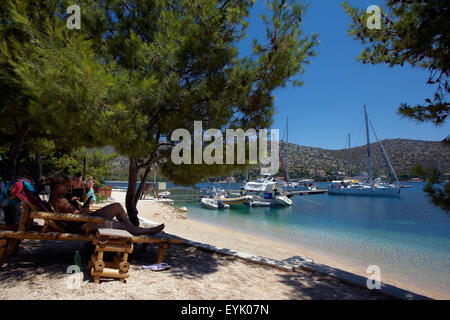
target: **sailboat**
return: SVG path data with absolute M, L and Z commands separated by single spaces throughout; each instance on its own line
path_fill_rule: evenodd
M 309 191 L 318 190 L 318 186 L 313 179 L 303 179 L 295 181 L 290 179 L 289 174 L 289 136 L 288 117 L 286 120 L 286 138 L 285 165 L 283 162 L 282 157 L 280 152 L 280 162 L 282 169 L 284 173 L 284 180 L 282 184 L 283 189 L 286 190 L 289 195 L 288 198 L 292 195 L 291 191 Z
M 354 181 L 346 181 L 334 182 L 328 189 L 328 194 L 348 195 L 369 196 L 392 197 L 399 197 L 401 188 L 399 181 L 383 147 L 377 136 L 372 124 L 368 118 L 366 108 L 364 105 L 364 111 L 366 132 L 368 159 L 368 180 L 364 182 Z M 395 178 L 396 183 L 392 184 L 382 183 L 380 179 L 373 180 L 372 169 L 372 162 L 370 149 L 369 126 L 369 122 L 379 145 L 387 167 L 391 177 Z M 350 163 L 349 165 L 349 173 L 350 171 Z

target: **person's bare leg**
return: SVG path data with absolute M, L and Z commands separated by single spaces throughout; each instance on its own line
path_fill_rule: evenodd
M 165 228 L 164 224 L 159 225 L 154 227 L 146 228 L 137 227 L 131 224 L 131 225 L 120 221 L 110 220 L 104 224 L 100 224 L 92 223 L 90 229 L 92 233 L 96 232 L 99 228 L 107 228 L 118 229 L 127 231 L 133 235 L 138 236 L 138 235 L 155 234 L 161 232 Z M 84 230 L 85 228 L 85 224 L 82 228 Z
M 115 203 L 104 207 L 92 213 L 96 216 L 102 217 L 108 220 L 113 220 L 111 219 L 116 218 L 118 221 L 123 222 L 130 225 L 133 225 L 129 219 L 127 214 L 123 208 L 119 203 Z

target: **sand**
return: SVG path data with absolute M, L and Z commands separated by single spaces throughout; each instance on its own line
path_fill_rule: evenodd
M 157 272 L 142 269 L 141 266 L 155 263 L 157 250 L 152 245 L 143 253 L 136 248 L 130 259 L 132 267 L 126 285 L 114 280 L 94 284 L 86 265 L 93 248 L 83 243 L 75 242 L 28 241 L 23 241 L 16 256 L 6 258 L 0 273 L 0 299 L 159 299 L 163 300 L 172 299 L 281 299 L 285 300 L 298 299 L 389 299 L 379 292 L 350 285 L 335 278 L 308 271 L 290 272 L 247 262 L 234 257 L 219 254 L 184 245 L 172 245 L 166 255 L 165 261 L 172 267 L 168 270 Z M 138 206 L 141 216 L 156 222 L 165 222 L 166 231 L 188 239 L 281 260 L 297 255 L 308 256 L 307 254 L 284 244 L 212 226 L 189 219 L 189 213 L 183 216 L 167 206 L 163 206 L 151 201 L 141 201 Z M 73 276 L 67 274 L 67 268 L 73 264 L 73 258 L 76 250 L 80 250 L 83 264 L 82 275 L 79 287 L 74 288 Z

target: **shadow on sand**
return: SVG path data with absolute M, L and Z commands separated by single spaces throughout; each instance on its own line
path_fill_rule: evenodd
M 93 244 L 82 242 L 42 241 L 33 241 L 27 240 L 21 242 L 17 255 L 5 258 L 3 266 L 0 270 L 0 282 L 13 285 L 16 281 L 30 281 L 31 283 L 42 276 L 54 278 L 62 278 L 67 276 L 67 268 L 74 264 L 75 251 L 79 250 L 82 260 L 82 271 L 84 275 L 84 280 L 92 280 L 87 263 L 94 249 Z M 172 267 L 168 271 L 176 277 L 192 279 L 198 279 L 208 274 L 214 273 L 218 270 L 218 266 L 233 260 L 233 258 L 222 256 L 215 254 L 207 254 L 201 250 L 189 246 L 181 245 L 173 245 L 167 250 L 164 262 L 168 263 Z M 145 251 L 141 251 L 136 246 L 134 252 L 129 256 L 129 261 L 133 269 L 139 268 L 143 265 L 150 265 L 156 263 L 157 253 L 157 247 L 150 245 Z M 110 258 L 107 254 L 104 259 Z

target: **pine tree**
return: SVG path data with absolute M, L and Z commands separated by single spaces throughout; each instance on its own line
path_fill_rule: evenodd
M 65 10 L 60 1 L 39 1 L 32 3 L 28 1 L 15 0 L 1 3 L 0 24 L 0 90 L 1 104 L 0 115 L 2 119 L 2 135 L 9 144 L 8 162 L 4 169 L 3 177 L 10 178 L 16 174 L 18 156 L 26 140 L 38 137 L 53 141 L 57 145 L 71 150 L 84 146 L 96 146 L 101 144 L 102 137 L 99 133 L 102 126 L 105 112 L 99 103 L 106 95 L 114 79 L 109 71 L 110 66 L 95 59 L 91 41 L 85 39 L 81 33 L 71 32 L 67 29 L 65 21 L 56 9 Z
M 450 70 L 450 57 L 449 53 L 450 41 L 450 15 L 448 1 L 444 0 L 414 1 L 408 0 L 388 0 L 385 5 L 386 11 L 382 13 L 380 29 L 369 29 L 367 25 L 368 19 L 371 14 L 350 6 L 346 1 L 343 6 L 347 14 L 351 17 L 353 22 L 349 30 L 349 34 L 366 46 L 357 59 L 364 64 L 386 64 L 390 66 L 403 66 L 407 64 L 412 66 L 429 70 L 429 76 L 425 83 L 436 87 L 436 91 L 433 97 L 426 98 L 425 103 L 411 106 L 406 103 L 401 104 L 398 111 L 401 115 L 421 122 L 426 121 L 439 125 L 444 123 L 450 111 L 448 99 L 450 88 L 448 81 Z
M 289 83 L 301 85 L 294 77 L 303 72 L 309 58 L 314 55 L 313 47 L 318 43 L 316 34 L 310 37 L 303 35 L 300 22 L 306 6 L 295 1 L 275 0 L 267 4 L 273 13 L 270 19 L 262 17 L 267 25 L 266 43 L 253 42 L 254 56 L 239 58 L 237 44 L 245 35 L 247 20 L 253 1 L 244 0 L 236 1 L 223 0 L 127 1 L 112 0 L 108 1 L 81 1 L 82 11 L 86 16 L 83 31 L 92 39 L 98 55 L 107 61 L 117 62 L 116 78 L 119 84 L 104 103 L 121 105 L 122 109 L 111 114 L 107 134 L 118 153 L 128 156 L 130 161 L 126 206 L 131 222 L 138 224 L 136 205 L 142 190 L 135 187 L 139 174 L 143 183 L 154 164 L 160 164 L 163 174 L 177 183 L 192 184 L 210 175 L 229 173 L 235 166 L 206 165 L 174 166 L 167 158 L 173 145 L 170 141 L 171 132 L 178 128 L 185 128 L 193 132 L 193 121 L 202 120 L 204 130 L 211 128 L 260 128 L 269 127 L 274 113 L 273 90 Z

